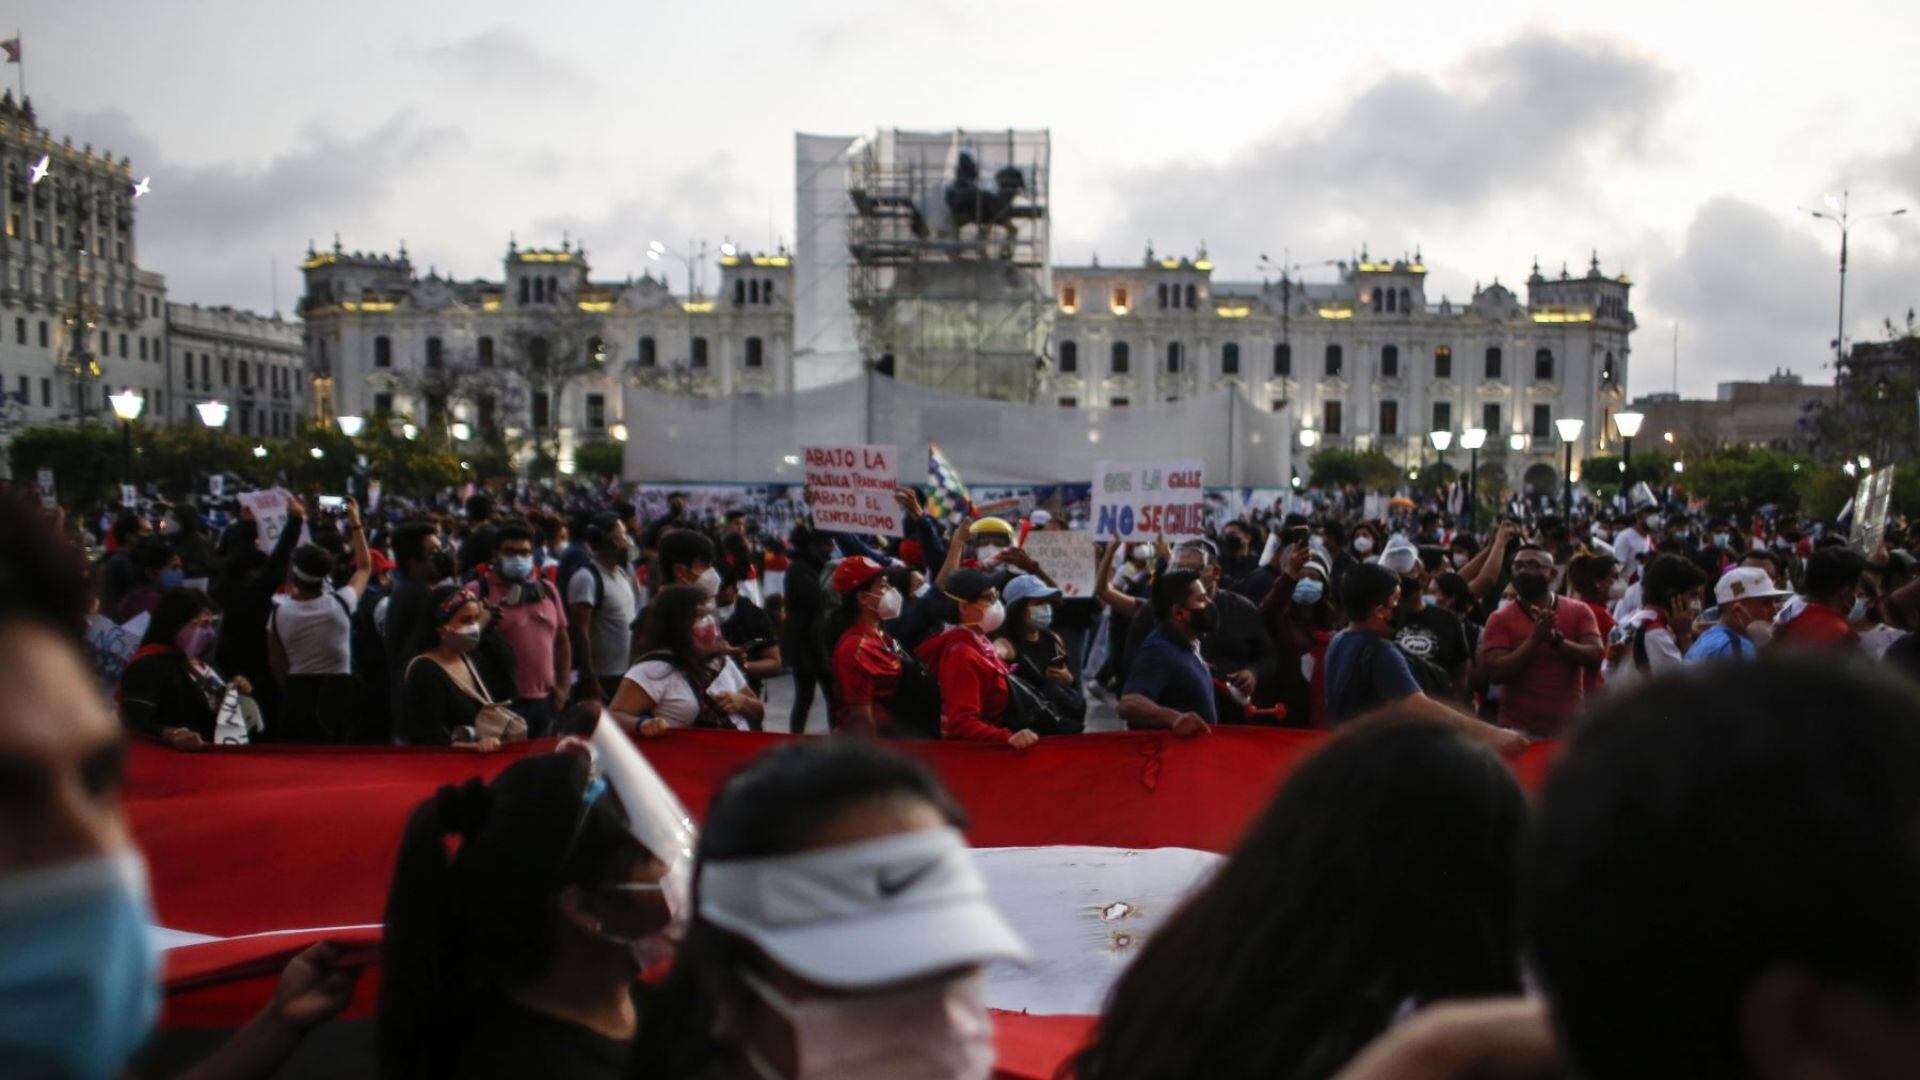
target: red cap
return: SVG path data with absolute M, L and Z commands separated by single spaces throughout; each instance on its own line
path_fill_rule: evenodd
M 831 579 L 833 588 L 841 594 L 849 594 L 863 588 L 875 577 L 884 572 L 884 568 L 878 563 L 863 556 L 852 556 L 842 560 L 836 567 Z
M 395 564 L 381 549 L 373 548 L 370 553 L 371 572 L 375 574 L 389 572 L 395 569 Z
M 923 567 L 925 558 L 923 545 L 917 540 L 908 539 L 902 541 L 899 547 L 899 556 L 900 560 L 912 566 Z

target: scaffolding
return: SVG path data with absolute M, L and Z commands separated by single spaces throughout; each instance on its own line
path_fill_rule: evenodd
M 1050 137 L 1046 131 L 908 132 L 887 129 L 856 150 L 848 174 L 849 298 L 867 367 L 903 381 L 960 394 L 1006 401 L 1033 402 L 1049 371 L 1048 342 L 1052 319 L 1048 203 Z

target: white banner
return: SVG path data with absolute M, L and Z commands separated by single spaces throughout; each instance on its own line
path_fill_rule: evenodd
M 903 537 L 903 511 L 893 496 L 897 488 L 897 449 L 893 446 L 866 444 L 802 447 L 807 501 L 816 529 Z
M 261 551 L 271 553 L 278 541 L 288 519 L 288 493 L 282 489 L 275 488 L 266 490 L 237 493 L 235 497 L 243 509 L 251 513 L 256 523 L 256 542 Z
M 1163 533 L 1169 540 L 1200 536 L 1204 533 L 1205 512 L 1203 467 L 1199 460 L 1171 460 L 1160 462 L 1099 462 L 1092 481 L 1093 533 L 1105 538 L 1118 534 L 1125 539 L 1151 539 Z
M 1065 597 L 1090 597 L 1093 592 L 1096 565 L 1093 536 L 1085 531 L 1071 530 L 1037 530 L 1028 533 L 1022 546 L 1057 584 Z

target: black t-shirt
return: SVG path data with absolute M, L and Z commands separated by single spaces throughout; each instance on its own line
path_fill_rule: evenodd
M 1432 664 L 1444 671 L 1452 682 L 1457 684 L 1471 655 L 1470 648 L 1462 621 L 1456 614 L 1436 606 L 1425 606 L 1407 618 L 1396 632 L 1395 640 L 1407 654 Z
M 465 1040 L 454 1049 L 446 1074 L 470 1080 L 526 1080 L 536 1077 L 552 1080 L 622 1080 L 626 1077 L 632 1046 L 629 1040 L 614 1039 L 562 1019 L 529 1010 L 501 995 L 479 1008 Z

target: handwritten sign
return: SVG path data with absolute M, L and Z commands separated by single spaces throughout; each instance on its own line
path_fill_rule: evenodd
M 802 447 L 805 474 L 806 500 L 817 529 L 892 536 L 903 536 L 903 511 L 893 498 L 898 482 L 896 447 L 866 444 Z
M 235 496 L 241 507 L 251 513 L 256 524 L 256 542 L 262 552 L 272 553 L 288 520 L 288 493 L 281 489 L 275 488 L 261 491 L 239 492 Z
M 1107 538 L 1119 533 L 1124 539 L 1151 539 L 1163 533 L 1169 540 L 1203 535 L 1205 510 L 1202 463 L 1196 460 L 1176 460 L 1160 462 L 1101 462 L 1097 465 L 1092 485 L 1094 533 Z
M 1887 466 L 1861 477 L 1853 504 L 1852 543 L 1861 552 L 1870 555 L 1879 545 L 1885 533 L 1895 473 L 1895 466 Z
M 1087 597 L 1092 595 L 1095 578 L 1095 557 L 1093 536 L 1087 532 L 1076 530 L 1037 530 L 1029 533 L 1022 546 L 1058 585 L 1065 597 Z

